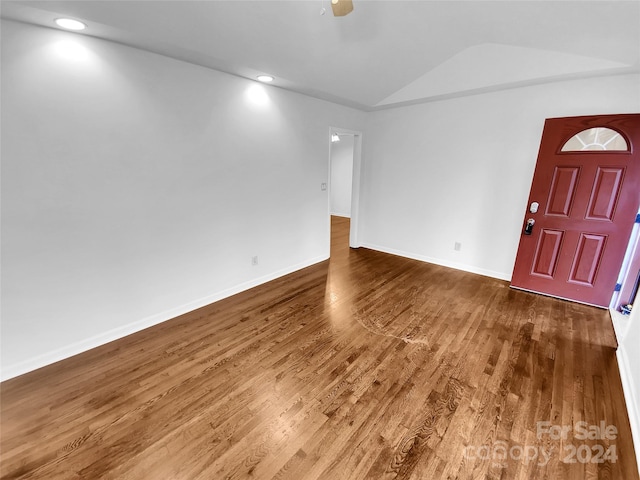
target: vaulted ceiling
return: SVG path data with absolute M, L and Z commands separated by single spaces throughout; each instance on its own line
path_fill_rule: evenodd
M 640 71 L 640 1 L 529 1 L 525 0 L 495 1 L 454 1 L 354 0 L 354 11 L 346 17 L 333 17 L 328 0 L 250 1 L 190 1 L 10 1 L 2 0 L 2 17 L 54 28 L 54 18 L 69 16 L 84 21 L 89 27 L 81 34 L 100 37 L 251 79 L 262 73 L 274 75 L 276 86 L 365 110 L 371 110 L 530 84 L 600 75 Z

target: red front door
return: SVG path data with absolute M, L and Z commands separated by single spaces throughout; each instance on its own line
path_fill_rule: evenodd
M 547 119 L 545 124 L 512 279 L 512 287 L 603 307 L 609 306 L 640 202 L 640 114 L 612 115 Z

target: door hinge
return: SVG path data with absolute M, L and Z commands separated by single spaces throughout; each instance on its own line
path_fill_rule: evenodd
M 622 287 L 622 284 L 620 283 L 618 283 L 615 285 L 614 292 L 618 292 L 621 291 Z

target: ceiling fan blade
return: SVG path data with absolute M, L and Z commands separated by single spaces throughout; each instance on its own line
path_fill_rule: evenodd
M 353 11 L 353 4 L 352 0 L 331 0 L 331 5 L 333 12 L 334 16 L 344 16 L 348 14 Z

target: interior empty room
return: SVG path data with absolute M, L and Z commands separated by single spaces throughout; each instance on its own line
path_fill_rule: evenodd
M 640 3 L 636 1 L 378 1 L 374 0 L 68 1 L 1 0 L 0 158 L 1 168 L 0 479 L 554 479 L 640 479 L 640 307 L 633 308 L 640 281 Z

